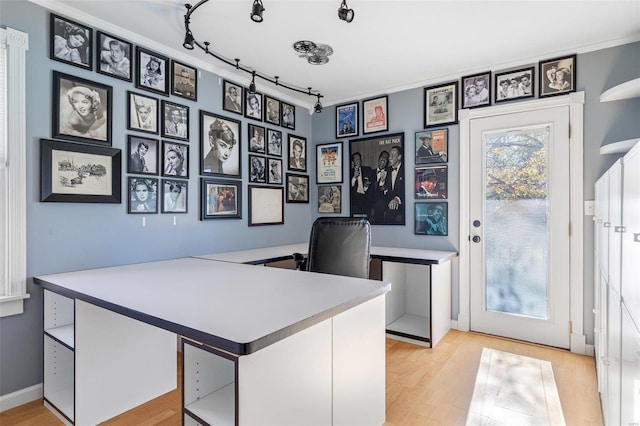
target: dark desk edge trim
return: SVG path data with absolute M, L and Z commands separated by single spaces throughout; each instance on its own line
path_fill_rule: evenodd
M 458 253 L 453 253 L 449 256 L 441 259 L 425 259 L 388 255 L 383 255 L 371 254 L 369 258 L 385 261 L 412 264 L 425 265 L 442 264 L 458 256 Z M 244 262 L 236 262 L 231 260 L 209 259 L 210 260 L 220 261 L 232 263 L 238 263 L 252 265 L 261 265 L 273 262 L 288 260 L 293 260 L 292 253 L 291 255 L 270 257 L 252 260 Z M 308 253 L 302 253 L 306 257 Z M 201 259 L 205 259 L 205 258 L 194 256 Z

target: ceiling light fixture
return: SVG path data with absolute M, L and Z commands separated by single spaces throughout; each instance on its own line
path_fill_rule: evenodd
M 262 15 L 265 10 L 265 8 L 264 8 L 261 0 L 254 0 L 254 1 L 250 15 L 251 19 L 255 22 L 259 23 L 263 21 L 263 19 Z
M 184 18 L 185 24 L 185 40 L 182 46 L 191 51 L 196 46 L 206 53 L 223 62 L 239 70 L 243 71 L 252 75 L 252 83 L 250 87 L 253 86 L 255 92 L 255 78 L 257 77 L 270 82 L 277 86 L 299 93 L 318 97 L 318 104 L 320 98 L 323 97 L 319 92 L 312 93 L 311 88 L 307 90 L 302 89 L 293 85 L 282 82 L 278 77 L 273 78 L 269 76 L 260 73 L 248 67 L 241 64 L 238 58 L 232 60 L 224 57 L 209 49 L 210 44 L 208 41 L 202 42 L 196 41 L 190 27 L 190 23 L 191 15 L 202 5 L 210 0 L 201 0 L 193 6 L 190 4 L 184 4 L 187 11 Z M 261 0 L 255 0 L 252 8 L 251 19 L 259 23 L 262 19 L 261 15 L 264 10 Z M 254 19 L 254 12 L 257 12 L 256 3 L 261 9 L 260 13 L 257 13 L 259 20 Z
M 255 76 L 256 74 L 254 70 L 252 73 L 252 80 L 249 86 L 249 92 L 250 94 L 254 94 L 256 93 Z
M 346 5 L 346 0 L 342 0 L 342 2 L 338 10 L 338 15 L 339 19 L 348 22 L 346 23 L 350 23 L 353 21 L 355 13 L 352 9 L 348 8 L 347 3 Z
M 317 113 L 321 113 L 323 108 L 322 104 L 320 103 L 320 99 L 321 97 L 318 93 L 317 97 L 318 99 L 315 105 L 314 106 L 314 111 Z

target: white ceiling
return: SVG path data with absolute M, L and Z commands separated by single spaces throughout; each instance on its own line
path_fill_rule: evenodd
M 541 60 L 573 53 L 580 53 L 623 43 L 640 40 L 640 1 L 549 1 L 415 0 L 411 1 L 347 0 L 348 6 L 356 12 L 352 24 L 337 19 L 337 10 L 342 0 L 264 0 L 264 22 L 256 24 L 248 18 L 253 0 L 210 0 L 192 14 L 191 25 L 196 41 L 210 41 L 212 50 L 228 58 L 240 58 L 242 64 L 268 76 L 279 76 L 281 81 L 303 88 L 311 87 L 322 93 L 325 106 L 452 80 L 475 73 L 537 64 Z M 250 81 L 250 75 L 226 65 L 196 49 L 190 52 L 183 48 L 185 0 L 30 0 L 71 18 L 131 40 L 138 44 L 245 85 Z M 331 45 L 334 52 L 326 65 L 310 65 L 293 50 L 292 46 L 298 39 Z M 317 99 L 278 88 L 257 78 L 258 90 L 310 108 Z

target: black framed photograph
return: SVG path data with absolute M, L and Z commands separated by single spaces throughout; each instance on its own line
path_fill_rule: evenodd
M 286 176 L 287 196 L 286 201 L 288 203 L 309 203 L 309 176 L 299 174 L 287 173 Z
M 146 175 L 159 175 L 158 167 L 160 155 L 160 148 L 158 140 L 131 135 L 128 135 L 127 152 L 128 156 L 127 167 L 127 172 L 130 173 Z
M 245 90 L 245 111 L 244 116 L 255 120 L 262 121 L 263 109 L 263 95 L 260 93 L 250 93 L 249 90 Z
M 82 68 L 92 70 L 93 48 L 93 29 L 72 20 L 50 13 L 50 59 L 58 61 Z
M 358 135 L 359 131 L 358 121 L 359 117 L 358 106 L 359 106 L 358 102 L 336 106 L 336 138 L 341 138 Z
M 425 128 L 458 123 L 458 106 L 457 102 L 458 96 L 458 81 L 428 87 L 424 89 L 424 126 Z
M 244 94 L 243 87 L 230 81 L 224 80 L 223 83 L 223 110 L 243 115 L 244 98 Z
M 53 126 L 52 133 L 53 137 L 78 142 L 83 142 L 111 146 L 112 114 L 112 87 L 99 83 L 54 71 L 53 76 Z
M 162 145 L 163 159 L 163 168 L 162 175 L 170 177 L 189 178 L 189 145 L 181 143 L 169 141 L 163 141 Z
M 40 139 L 40 202 L 105 203 L 121 203 L 121 150 L 113 148 Z
M 415 179 L 414 183 L 415 195 L 415 199 L 421 200 L 428 199 L 448 199 L 448 166 L 424 166 L 415 168 Z
M 438 129 L 421 131 L 415 133 L 415 147 L 416 151 L 415 165 L 437 163 L 444 163 L 448 162 L 448 131 L 447 127 L 442 129 Z
M 207 178 L 201 178 L 200 193 L 200 203 L 201 207 L 200 212 L 200 220 L 231 218 L 242 218 L 242 210 L 241 206 L 242 200 L 242 182 Z
M 280 157 L 282 156 L 282 132 L 277 130 L 271 129 L 267 129 L 267 154 Z
M 128 214 L 154 214 L 158 213 L 158 184 L 159 180 L 156 178 L 134 177 L 128 177 Z
M 462 77 L 461 82 L 461 98 L 462 108 L 473 108 L 485 106 L 489 106 L 491 103 L 490 93 L 491 95 L 491 72 L 487 71 L 473 75 Z
M 417 235 L 431 235 L 448 236 L 448 206 L 447 202 L 417 202 L 414 204 L 415 218 L 414 233 Z
M 316 145 L 316 183 L 320 184 L 337 183 L 342 183 L 343 181 L 342 171 L 343 157 L 343 142 L 335 142 L 326 144 Z
M 577 54 L 547 60 L 539 62 L 539 84 L 540 90 L 539 97 L 554 96 L 576 91 L 577 66 L 576 62 Z
M 198 84 L 197 77 L 197 69 L 174 60 L 172 60 L 171 69 L 171 94 L 177 96 L 194 101 L 197 101 L 197 88 Z
M 261 186 L 255 185 L 248 185 L 248 195 L 249 211 L 248 226 L 256 226 L 280 224 L 284 224 L 284 188 L 280 187 Z
M 292 170 L 301 171 L 306 171 L 306 161 L 307 143 L 306 138 L 290 134 L 288 136 L 288 148 L 289 152 L 288 169 Z
M 405 164 L 403 160 L 404 152 L 404 132 L 387 135 L 350 140 L 350 155 L 351 161 L 349 177 L 350 197 L 350 217 L 366 217 L 372 225 L 405 225 L 405 208 L 407 201 L 405 194 Z
M 249 182 L 254 183 L 266 183 L 266 172 L 265 174 L 266 166 L 266 157 L 253 155 L 249 155 L 248 162 L 249 160 Z
M 515 99 L 534 97 L 535 90 L 534 79 L 534 71 L 535 67 L 530 67 L 517 70 L 495 73 L 495 103 L 507 101 Z
M 109 34 L 97 30 L 96 68 L 99 73 L 130 82 L 132 81 L 132 60 L 133 44 L 129 42 Z
M 248 129 L 249 147 L 247 151 L 257 153 L 264 154 L 266 153 L 265 140 L 265 129 L 264 127 L 252 124 L 248 124 Z
M 376 132 L 388 131 L 388 95 L 383 96 L 363 101 L 363 134 L 375 133 Z
M 241 146 L 241 122 L 237 120 L 201 110 L 200 113 L 200 174 L 205 175 L 220 175 L 237 178 L 241 178 L 241 164 L 240 160 Z
M 282 164 L 282 159 L 267 158 L 268 169 L 267 178 L 267 184 L 276 184 L 280 185 L 283 183 Z
M 319 185 L 318 188 L 318 213 L 326 214 L 333 213 L 341 213 L 341 186 L 333 185 Z
M 129 91 L 127 101 L 128 105 L 127 124 L 127 129 L 143 132 L 155 134 L 159 133 L 158 117 L 159 105 L 158 99 Z
M 281 122 L 281 126 L 295 131 L 295 106 L 284 102 L 281 102 L 282 117 Z
M 264 102 L 265 106 L 264 111 L 264 121 L 276 125 L 280 125 L 281 112 L 280 111 L 281 108 L 280 101 L 267 95 L 264 95 Z
M 167 96 L 169 95 L 169 58 L 136 45 L 136 75 L 135 86 L 141 89 Z
M 162 100 L 161 116 L 162 118 L 162 137 L 188 141 L 189 139 L 189 107 L 164 100 Z
M 178 180 L 162 179 L 162 198 L 161 213 L 188 213 L 188 181 L 184 180 Z

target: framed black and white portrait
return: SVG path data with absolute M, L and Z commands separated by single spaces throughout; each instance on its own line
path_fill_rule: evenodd
M 266 163 L 266 157 L 254 155 L 249 155 L 248 159 L 249 163 L 249 182 L 254 183 L 266 183 L 267 172 L 266 171 L 267 166 Z
M 415 168 L 415 179 L 414 183 L 415 195 L 415 199 L 419 200 L 432 199 L 448 199 L 448 167 L 444 165 L 439 166 L 423 166 Z
M 442 84 L 424 88 L 424 128 L 444 125 L 455 124 L 458 122 L 458 81 Z
M 276 125 L 280 125 L 281 115 L 280 109 L 281 109 L 280 101 L 267 95 L 264 95 L 264 121 L 268 123 Z
M 201 207 L 200 214 L 200 220 L 232 218 L 242 218 L 242 182 L 238 181 L 206 178 L 202 178 L 200 190 L 200 203 Z
M 241 121 L 200 110 L 200 173 L 203 175 L 219 175 L 228 177 L 241 178 L 241 164 L 240 160 L 241 146 Z
M 288 169 L 290 170 L 303 171 L 307 170 L 306 164 L 307 152 L 307 143 L 306 138 L 290 134 L 288 136 L 288 148 L 289 152 Z
M 177 61 L 173 60 L 171 66 L 171 94 L 177 96 L 193 101 L 197 101 L 197 88 L 198 84 L 197 77 L 197 69 Z
M 388 98 L 387 95 L 363 101 L 363 134 L 387 131 L 388 129 Z
M 162 147 L 163 155 L 163 166 L 162 175 L 167 177 L 188 178 L 189 176 L 189 145 L 177 142 L 163 141 Z
M 286 202 L 288 203 L 309 203 L 309 176 L 300 174 L 286 173 L 286 180 L 287 191 Z
M 277 130 L 271 129 L 267 129 L 267 154 L 270 155 L 281 157 L 282 153 L 282 132 Z
M 232 82 L 225 80 L 223 82 L 223 110 L 243 115 L 244 98 L 244 94 L 243 87 Z
M 266 153 L 265 138 L 265 129 L 264 127 L 252 124 L 248 124 L 248 132 L 249 146 L 248 151 L 250 152 L 264 154 Z
M 358 119 L 359 121 L 358 109 L 359 103 L 357 102 L 336 106 L 336 138 L 341 138 L 358 135 Z
M 128 214 L 154 214 L 158 213 L 158 184 L 159 180 L 156 178 L 134 177 L 128 177 Z
M 495 102 L 497 103 L 517 99 L 534 97 L 535 92 L 534 77 L 534 66 L 522 69 L 497 73 L 495 75 Z
M 162 198 L 161 213 L 188 213 L 188 181 L 184 180 L 178 180 L 162 179 Z
M 67 140 L 111 146 L 112 114 L 112 87 L 99 83 L 54 71 L 53 76 L 53 129 L 52 133 L 53 137 Z
M 283 182 L 283 177 L 282 160 L 273 158 L 267 158 L 267 184 L 274 184 L 281 185 Z
M 341 213 L 341 186 L 335 185 L 319 185 L 318 188 L 318 213 L 326 214 L 333 213 Z
M 189 141 L 189 107 L 164 100 L 162 100 L 162 111 L 161 115 L 162 119 L 162 137 Z
M 415 216 L 414 233 L 418 235 L 448 236 L 448 206 L 447 202 L 416 202 L 414 205 L 414 218 Z
M 142 137 L 132 135 L 128 135 L 127 150 L 128 157 L 127 166 L 127 173 L 146 175 L 159 175 L 158 167 L 160 155 L 159 140 Z
M 137 93 L 128 91 L 128 102 L 127 129 L 154 134 L 159 134 L 158 115 L 159 103 L 158 99 Z
M 133 45 L 129 42 L 98 30 L 97 35 L 96 64 L 97 72 L 106 75 L 123 80 L 132 82 L 132 59 Z
M 54 60 L 62 62 L 82 68 L 92 70 L 93 50 L 93 31 L 91 28 L 66 18 L 50 13 L 50 58 Z
M 282 117 L 281 122 L 281 126 L 295 131 L 295 106 L 284 102 L 281 102 Z
M 138 88 L 167 96 L 169 95 L 169 60 L 167 57 L 138 46 L 136 48 L 136 75 L 135 86 Z
M 245 117 L 257 120 L 262 122 L 263 109 L 262 111 L 263 105 L 262 106 L 263 99 L 263 95 L 259 93 L 251 93 L 247 90 L 245 90 Z
M 489 106 L 491 103 L 491 71 L 480 73 L 464 77 L 461 80 L 461 98 L 462 108 L 473 108 L 485 106 Z
M 554 96 L 576 91 L 577 66 L 576 61 L 577 56 L 575 54 L 567 56 L 551 59 L 539 62 L 539 70 L 540 90 L 539 97 Z

